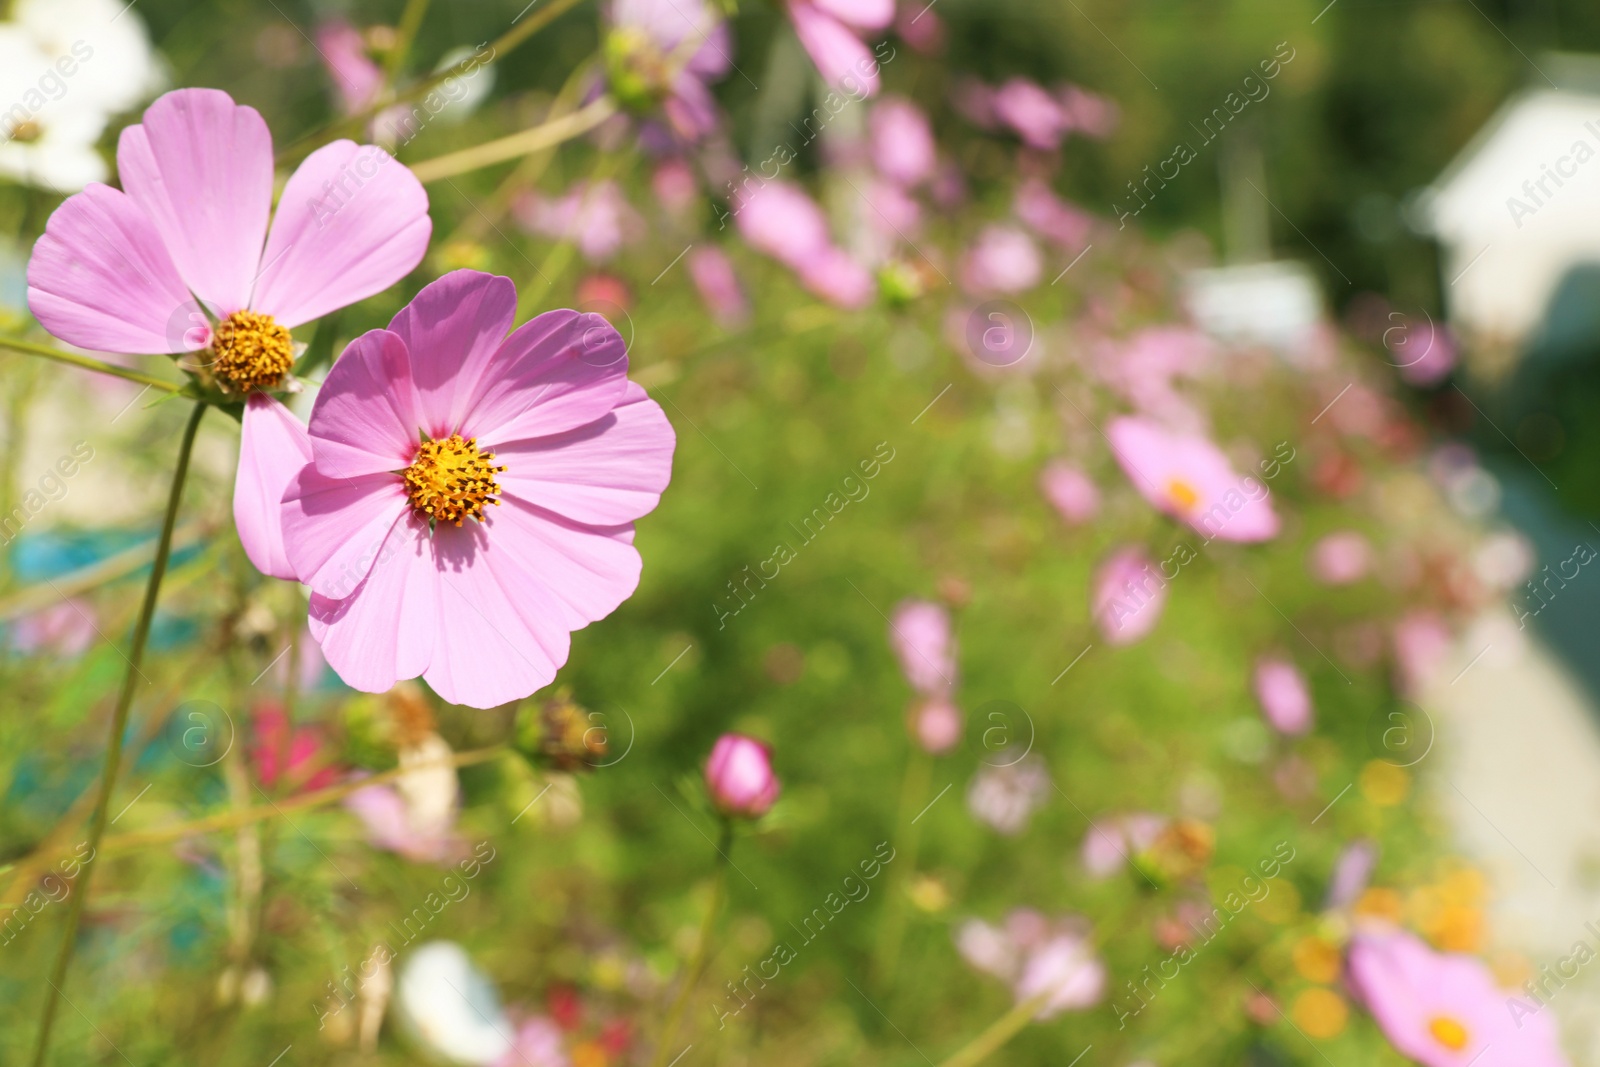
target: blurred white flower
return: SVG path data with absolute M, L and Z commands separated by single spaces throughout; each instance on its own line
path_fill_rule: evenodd
M 513 1028 L 503 1011 L 494 984 L 475 966 L 464 949 L 454 942 L 436 941 L 422 945 L 405 960 L 398 979 L 395 1007 L 403 1027 L 430 1053 L 452 1064 L 488 1065 L 496 1063 L 511 1049 Z
M 968 792 L 968 806 L 973 815 L 1002 834 L 1015 835 L 1024 829 L 1033 811 L 1045 801 L 1051 787 L 1051 780 L 1043 762 L 1038 756 L 1030 755 L 1009 766 L 985 766 L 974 778 Z

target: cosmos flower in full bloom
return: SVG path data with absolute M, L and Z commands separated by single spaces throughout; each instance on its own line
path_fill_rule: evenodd
M 894 18 L 894 0 L 789 0 L 788 12 L 796 34 L 824 79 L 830 84 L 854 95 L 873 96 L 879 86 L 878 61 L 856 33 L 886 30 Z
M 1570 1063 L 1561 1050 L 1554 1014 L 1515 997 L 1514 991 L 1498 987 L 1485 963 L 1467 955 L 1438 953 L 1410 933 L 1381 929 L 1360 932 L 1353 938 L 1347 956 L 1348 981 L 1395 1049 L 1425 1067 L 1564 1067 Z
M 523 697 L 546 685 L 568 658 L 571 632 L 608 615 L 635 590 L 641 571 L 632 522 L 654 508 L 669 479 L 675 436 L 659 406 L 626 377 L 627 355 L 621 336 L 600 316 L 561 309 L 543 314 L 511 332 L 517 297 L 510 279 L 462 269 L 429 284 L 388 326 L 357 337 L 330 369 L 309 418 L 310 458 L 294 473 L 282 503 L 284 549 L 298 579 L 311 587 L 310 626 L 330 665 L 354 688 L 378 693 L 419 674 L 446 701 L 485 709 Z
M 1067 1010 L 1079 1010 L 1092 1006 L 1102 998 L 1107 978 L 1106 968 L 1094 951 L 1091 927 L 1079 916 L 1065 916 L 1053 921 L 1032 909 L 1014 909 L 1000 926 L 971 918 L 958 927 L 955 936 L 958 951 L 973 968 L 1009 983 L 1019 1003 L 1038 997 L 1042 1000 L 1034 1019 L 1042 1021 Z
M 339 140 L 314 151 L 289 177 L 270 228 L 274 174 L 272 139 L 261 114 L 215 89 L 182 89 L 163 95 L 120 135 L 117 154 L 122 191 L 96 183 L 67 199 L 50 218 L 28 265 L 28 303 L 36 319 L 55 337 L 83 348 L 130 355 L 176 354 L 207 387 L 245 402 L 234 508 L 240 539 L 256 568 L 274 577 L 294 578 L 283 554 L 276 510 L 291 468 L 285 457 L 309 458 L 301 424 L 270 393 L 286 386 L 297 354 L 292 331 L 328 313 L 378 293 L 399 281 L 422 260 L 431 232 L 427 196 L 413 174 L 378 147 Z
M 1260 542 L 1277 536 L 1280 524 L 1264 484 L 1253 477 L 1240 476 L 1217 445 L 1202 437 L 1172 432 L 1149 419 L 1128 416 L 1115 419 L 1106 430 L 1116 460 L 1138 489 L 1155 508 L 1183 521 L 1210 539 L 1240 542 Z

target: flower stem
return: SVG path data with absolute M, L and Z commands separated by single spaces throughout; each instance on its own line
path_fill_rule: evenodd
M 944 1061 L 938 1067 L 974 1067 L 1003 1046 L 1030 1022 L 1051 995 L 1052 990 L 1047 990 L 1017 1004 L 1008 1012 L 993 1023 L 970 1042 Z
M 653 1067 L 661 1067 L 666 1061 L 689 998 L 707 963 L 714 925 L 721 908 L 725 892 L 733 832 L 733 823 L 725 819 L 717 849 L 719 858 L 713 878 L 712 896 L 700 929 L 696 946 L 681 987 L 665 1019 L 652 1062 Z
M 398 25 L 395 44 L 386 59 L 385 68 L 386 80 L 391 84 L 396 80 L 404 66 L 412 44 L 429 6 L 429 0 L 408 0 Z
M 70 901 L 62 943 L 52 970 L 32 1063 L 34 1067 L 42 1067 L 46 1063 L 55 1016 L 62 993 L 61 988 L 74 953 L 78 926 L 94 869 L 92 863 L 106 830 L 108 807 L 120 768 L 124 739 L 135 686 L 150 631 L 159 590 L 170 558 L 171 543 L 196 436 L 207 406 L 204 402 L 195 404 L 183 434 L 159 540 L 133 636 L 128 665 L 113 716 L 99 792 L 91 818 L 88 839 L 90 862 L 84 866 Z
M 174 393 L 182 391 L 184 384 L 163 379 L 87 356 L 15 338 L 0 337 L 0 346 L 19 352 L 34 355 L 120 378 L 152 388 Z
M 444 70 L 436 72 L 388 98 L 383 98 L 353 115 L 339 119 L 313 132 L 291 145 L 278 156 L 277 163 L 294 162 L 346 130 L 359 129 L 378 113 L 391 105 L 418 97 L 450 78 L 466 75 L 479 60 L 475 54 Z M 581 0 L 551 0 L 537 11 L 529 15 L 488 46 L 492 63 L 519 46 L 545 26 L 575 6 Z
M 544 150 L 581 135 L 599 125 L 616 112 L 616 104 L 608 97 L 602 96 L 579 110 L 517 133 L 439 157 L 409 165 L 419 182 L 429 183 Z
M 904 774 L 898 817 L 896 842 L 902 862 L 891 874 L 891 884 L 887 887 L 887 900 L 879 928 L 880 934 L 874 961 L 874 982 L 879 991 L 887 991 L 892 985 L 906 925 L 907 886 L 915 871 L 920 840 L 920 828 L 915 824 L 913 812 L 928 791 L 931 772 L 931 758 L 919 748 L 914 748 Z

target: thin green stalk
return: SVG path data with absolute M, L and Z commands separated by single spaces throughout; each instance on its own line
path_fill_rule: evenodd
M 444 70 L 436 72 L 388 98 L 383 98 L 353 115 L 334 121 L 300 139 L 279 154 L 277 162 L 281 164 L 297 161 L 311 151 L 348 130 L 358 130 L 381 111 L 393 104 L 416 98 L 450 78 L 466 75 L 478 61 L 474 55 Z M 581 0 L 551 0 L 548 4 L 525 18 L 489 45 L 492 63 L 510 52 L 558 17 L 577 5 Z
M 408 0 L 397 29 L 397 37 L 394 45 L 386 59 L 385 67 L 386 79 L 390 84 L 394 83 L 400 74 L 429 5 L 429 0 Z
M 1008 1013 L 997 1020 L 965 1046 L 943 1062 L 939 1067 L 974 1067 L 1003 1046 L 1030 1022 L 1054 991 L 1047 990 L 1014 1006 Z
M 87 356 L 15 338 L 0 337 L 0 346 L 19 352 L 38 356 L 123 379 L 167 392 L 178 393 L 184 388 L 182 384 L 163 379 Z
M 125 733 L 137 677 L 142 677 L 140 670 L 161 585 L 170 556 L 171 542 L 197 432 L 208 405 L 196 402 L 184 431 L 156 552 L 135 629 L 129 661 L 113 717 L 99 794 L 93 811 L 88 838 L 90 862 L 83 869 L 71 897 L 62 944 L 53 967 L 32 1062 L 33 1067 L 44 1067 L 47 1060 L 54 1021 L 66 975 L 75 950 L 77 932 L 87 892 L 95 869 L 92 863 L 106 830 L 108 807 L 120 768 Z
M 707 963 L 715 921 L 720 911 L 725 893 L 734 826 L 730 820 L 725 820 L 717 849 L 718 861 L 713 878 L 712 896 L 700 929 L 696 946 L 682 985 L 665 1019 L 652 1062 L 652 1067 L 664 1067 L 689 998 Z
M 904 775 L 897 824 L 896 845 L 900 862 L 891 873 L 891 882 L 887 887 L 887 901 L 879 929 L 880 933 L 874 963 L 874 982 L 879 991 L 886 991 L 892 986 L 906 925 L 907 886 L 915 871 L 920 840 L 920 827 L 916 824 L 914 812 L 928 791 L 931 774 L 931 758 L 921 748 L 914 748 Z
M 425 184 L 444 179 L 548 149 L 588 132 L 616 113 L 616 104 L 610 97 L 602 96 L 577 111 L 550 120 L 540 125 L 488 142 L 432 159 L 410 164 L 410 169 L 419 181 Z

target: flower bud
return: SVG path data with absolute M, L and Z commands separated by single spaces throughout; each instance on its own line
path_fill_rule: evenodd
M 706 787 L 716 808 L 727 816 L 754 819 L 766 814 L 780 793 L 780 783 L 772 768 L 770 748 L 761 742 L 741 734 L 729 733 L 721 736 L 713 747 L 705 769 Z

